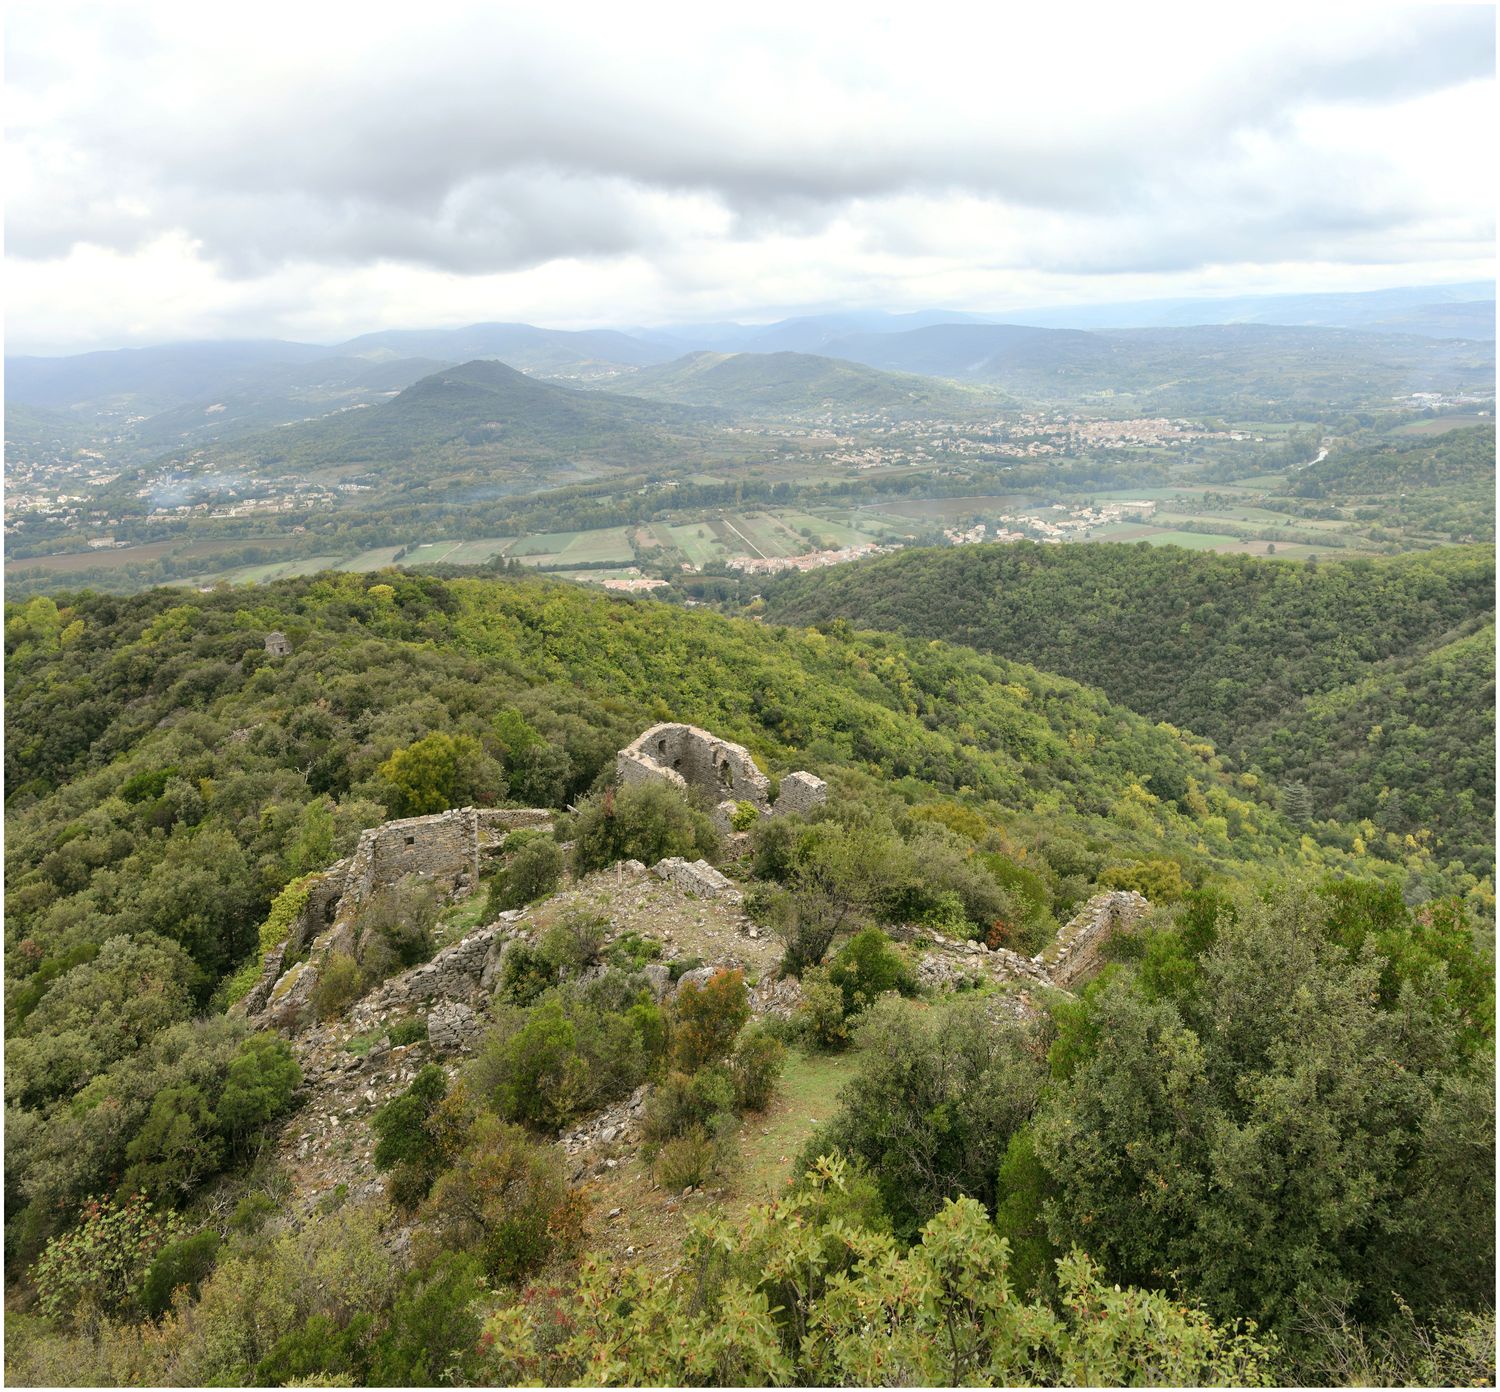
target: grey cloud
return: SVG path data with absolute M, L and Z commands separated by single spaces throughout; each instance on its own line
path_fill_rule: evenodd
M 129 251 L 162 230 L 182 229 L 232 275 L 259 275 L 290 259 L 341 265 L 381 259 L 467 274 L 523 268 L 561 257 L 606 257 L 671 248 L 685 236 L 671 200 L 701 198 L 726 213 L 732 238 L 814 233 L 858 206 L 909 195 L 970 194 L 1016 210 L 1075 216 L 1085 230 L 1104 215 L 1157 226 L 1159 246 L 1136 248 L 1146 269 L 1198 237 L 1194 265 L 1243 255 L 1257 234 L 1288 254 L 1383 225 L 1400 235 L 1414 211 L 1379 195 L 1379 168 L 1346 173 L 1309 168 L 1290 133 L 1290 116 L 1310 101 L 1387 103 L 1493 73 L 1493 12 L 1460 6 L 1379 19 L 1339 48 L 1289 41 L 1245 59 L 1211 54 L 1212 88 L 1091 125 L 1069 120 L 1065 58 L 1053 103 L 1012 124 L 967 125 L 944 106 L 942 81 L 930 85 L 933 110 L 886 109 L 882 120 L 863 123 L 836 107 L 796 125 L 795 91 L 767 90 L 766 103 L 789 103 L 793 134 L 762 129 L 755 111 L 717 91 L 713 72 L 634 70 L 559 33 L 534 33 L 517 42 L 482 18 L 338 70 L 336 53 L 315 77 L 247 94 L 206 84 L 203 104 L 188 112 L 140 87 L 164 70 L 150 59 L 170 38 L 142 30 L 125 36 L 140 64 L 65 110 L 50 135 L 69 143 L 77 159 L 45 172 L 38 199 L 13 202 L 7 225 L 13 254 L 45 258 L 82 241 Z M 1225 151 L 1246 131 L 1279 141 L 1278 185 L 1265 189 Z M 1272 205 L 1246 219 L 1227 202 L 1251 191 Z M 30 68 L 23 43 L 19 82 L 56 83 L 58 72 Z M 1138 80 L 1163 84 L 1194 75 L 1145 73 Z M 1108 249 L 1075 254 L 1113 265 Z M 1205 188 L 1226 207 L 1205 210 Z

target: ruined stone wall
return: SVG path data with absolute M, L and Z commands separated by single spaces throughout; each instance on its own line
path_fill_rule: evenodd
M 419 875 L 452 889 L 465 879 L 478 883 L 478 828 L 474 809 L 463 809 L 427 817 L 411 818 L 388 823 L 362 833 L 359 850 L 368 852 L 368 873 L 372 886 L 391 885 L 408 875 Z
M 315 877 L 310 884 L 304 906 L 292 923 L 287 936 L 282 943 L 267 952 L 260 978 L 250 992 L 230 1010 L 230 1014 L 255 1016 L 264 1010 L 275 987 L 290 963 L 302 956 L 311 944 L 328 926 L 343 893 L 350 861 L 346 858 Z
M 774 809 L 770 800 L 770 780 L 760 772 L 747 749 L 692 725 L 665 723 L 653 726 L 617 754 L 616 778 L 623 785 L 659 778 L 685 792 L 698 795 L 712 805 L 714 821 L 722 832 L 729 832 L 738 803 L 749 803 L 762 815 L 786 812 L 803 812 L 827 799 L 827 783 L 808 772 L 797 772 L 784 779 Z
M 803 770 L 789 775 L 781 781 L 774 809 L 775 814 L 804 813 L 827 800 L 827 783 L 822 779 Z
M 1114 891 L 1093 896 L 1073 919 L 1060 930 L 1053 944 L 1037 959 L 1045 968 L 1055 984 L 1064 989 L 1071 989 L 1095 975 L 1103 965 L 1102 949 L 1114 933 L 1138 921 L 1150 911 L 1150 903 L 1141 895 L 1133 891 Z
M 372 894 L 411 875 L 436 883 L 447 894 L 478 888 L 482 856 L 497 847 L 513 829 L 551 826 L 552 814 L 544 809 L 462 809 L 421 817 L 398 820 L 362 832 L 353 855 L 321 875 L 285 944 L 268 954 L 262 978 L 243 1003 L 243 1012 L 262 1023 L 294 1030 L 302 1019 L 325 959 L 336 953 L 357 955 L 357 926 L 360 913 Z
M 617 755 L 617 776 L 622 783 L 657 777 L 705 796 L 712 805 L 725 800 L 750 802 L 763 812 L 769 810 L 769 780 L 757 769 L 749 752 L 741 746 L 719 738 L 709 732 L 690 725 L 665 723 L 650 728 Z

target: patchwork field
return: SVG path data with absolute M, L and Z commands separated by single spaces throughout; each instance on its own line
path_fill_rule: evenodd
M 60 576 L 162 561 L 200 560 L 203 570 L 178 584 L 253 583 L 310 573 L 325 568 L 368 574 L 391 564 L 414 569 L 440 565 L 482 565 L 500 556 L 579 579 L 623 575 L 623 568 L 645 564 L 671 571 L 718 566 L 737 557 L 786 558 L 822 550 L 934 535 L 934 528 L 983 520 L 997 526 L 1001 517 L 1027 517 L 1065 527 L 1067 542 L 1140 542 L 1222 552 L 1287 557 L 1380 550 L 1344 519 L 1304 519 L 1262 505 L 1283 481 L 1281 475 L 1269 474 L 1222 484 L 1103 489 L 1088 496 L 1093 504 L 1136 500 L 1158 503 L 1152 517 L 1130 517 L 1081 529 L 1081 499 L 1060 505 L 1053 499 L 1003 493 L 885 501 L 850 507 L 732 509 L 631 525 L 472 539 L 433 539 L 405 547 L 376 547 L 345 556 L 326 553 L 213 569 L 215 559 L 245 555 L 245 541 L 170 542 L 7 561 L 6 575 L 37 569 Z M 285 535 L 256 541 L 263 554 L 298 544 L 296 537 Z

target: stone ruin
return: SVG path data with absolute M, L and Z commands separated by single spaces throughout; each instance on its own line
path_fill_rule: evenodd
M 1072 991 L 1098 973 L 1104 963 L 1104 946 L 1116 933 L 1139 922 L 1152 909 L 1149 901 L 1134 891 L 1109 891 L 1091 897 L 1044 950 L 1030 958 L 1004 948 L 990 949 L 982 942 L 951 938 L 917 927 L 895 931 L 894 936 L 928 941 L 929 947 L 916 964 L 919 984 L 941 990 L 985 984 L 1015 983 L 1023 992 L 1008 999 L 1020 1014 L 1035 1013 L 1026 992 L 1035 987 Z
M 616 755 L 616 779 L 622 785 L 660 779 L 690 795 L 703 797 L 711 804 L 713 821 L 720 831 L 729 832 L 740 803 L 748 803 L 762 816 L 807 811 L 826 800 L 827 782 L 802 770 L 783 778 L 774 806 L 771 801 L 769 780 L 756 766 L 751 754 L 742 746 L 720 738 L 698 727 L 677 723 L 664 723 L 653 726 Z
M 264 651 L 273 658 L 282 658 L 290 655 L 292 651 L 291 645 L 285 634 L 278 631 L 267 635 L 264 640 Z
M 375 892 L 413 875 L 434 883 L 450 898 L 478 889 L 483 861 L 500 852 L 510 832 L 529 827 L 552 827 L 552 813 L 544 809 L 462 809 L 390 822 L 362 831 L 353 854 L 312 878 L 306 902 L 282 944 L 268 953 L 260 979 L 236 1009 L 260 1023 L 292 1028 L 301 1020 L 323 961 L 335 953 L 355 954 L 359 913 Z
M 1140 920 L 1151 908 L 1145 897 L 1134 891 L 1112 891 L 1099 894 L 1090 899 L 1073 919 L 1060 930 L 1051 945 L 1034 960 L 1044 967 L 1054 985 L 1069 990 L 1097 974 L 1103 965 L 1102 952 L 1105 945 L 1116 932 Z

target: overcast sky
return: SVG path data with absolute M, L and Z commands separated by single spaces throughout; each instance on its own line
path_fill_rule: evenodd
M 190 4 L 9 0 L 6 27 L 7 351 L 58 351 L 199 337 L 276 336 L 327 342 L 372 329 L 519 319 L 563 328 L 725 318 L 752 320 L 837 307 L 978 310 L 1181 295 L 1361 288 L 1493 278 L 1495 140 L 1494 7 L 1216 9 L 1061 8 L 1037 18 L 1009 5 L 753 5 L 755 19 L 714 17 L 715 6 L 536 4 Z

